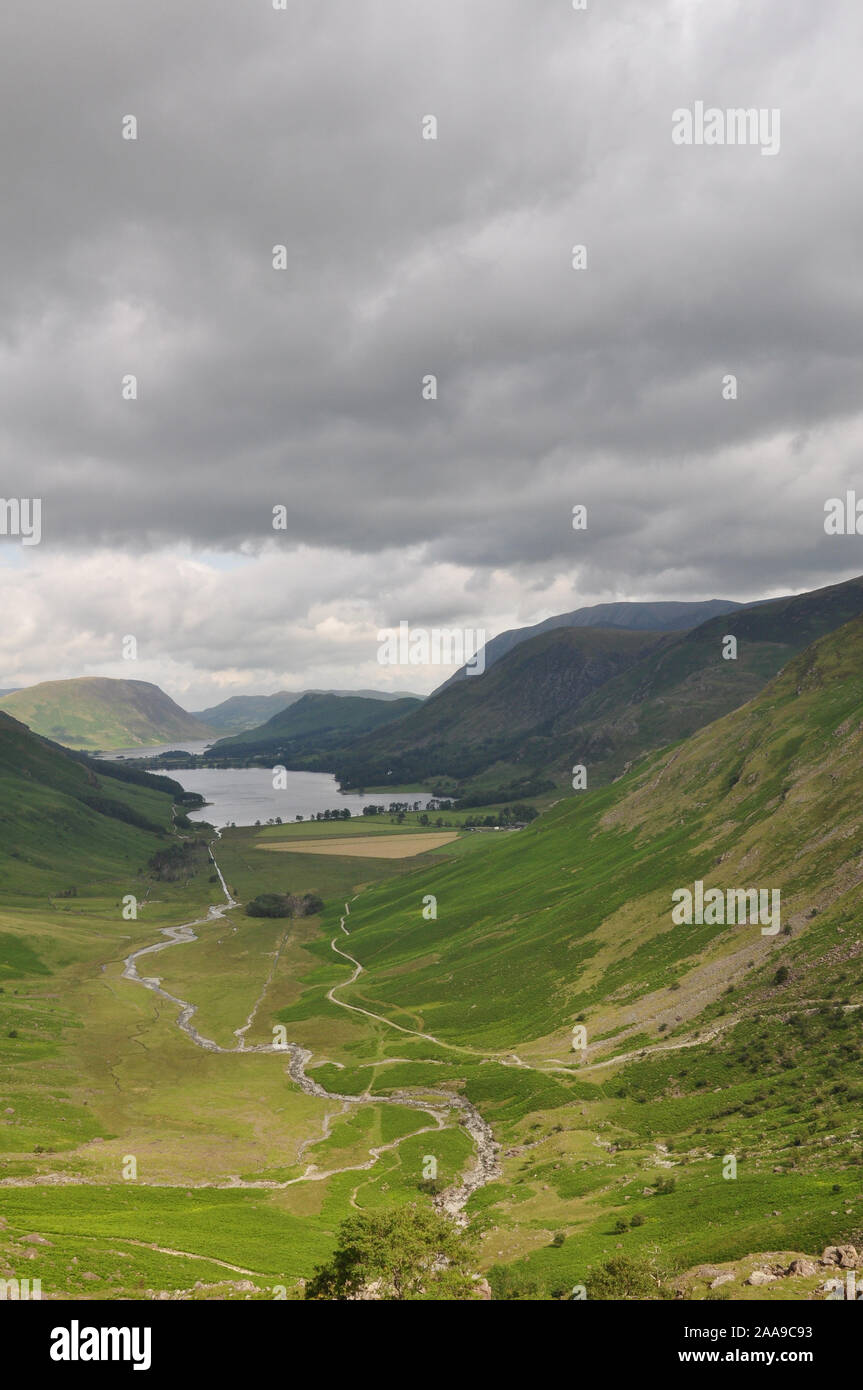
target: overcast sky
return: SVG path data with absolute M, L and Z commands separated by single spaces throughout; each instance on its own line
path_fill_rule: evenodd
M 591 0 L 583 13 L 568 0 L 289 0 L 283 12 L 269 0 L 83 0 L 56 5 L 4 0 L 0 14 L 0 496 L 42 498 L 42 543 L 0 538 L 0 688 L 86 673 L 155 680 L 190 709 L 234 694 L 313 686 L 433 689 L 449 670 L 379 667 L 377 631 L 401 622 L 500 630 L 607 599 L 755 598 L 828 584 L 863 571 L 863 538 L 824 535 L 824 500 L 863 485 L 860 0 Z M 781 147 L 674 145 L 671 113 L 696 104 L 781 111 Z M 588 506 L 588 530 L 572 531 L 573 504 Z M 138 377 L 138 400 L 121 398 L 125 374 Z M 138 661 L 122 660 L 121 640 L 137 637 Z M 438 400 L 422 399 L 425 375 L 438 376 Z M 572 269 L 573 245 L 587 246 L 587 269 Z M 725 375 L 738 377 L 738 400 L 723 400 Z M 124 116 L 137 117 L 138 140 L 122 139 Z M 422 139 L 425 116 L 437 117 L 438 140 Z M 273 531 L 273 507 L 287 507 L 286 530 Z M 287 270 L 272 268 L 276 244 L 287 246 Z

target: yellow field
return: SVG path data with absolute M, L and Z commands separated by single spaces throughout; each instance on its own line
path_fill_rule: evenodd
M 457 831 L 446 832 L 371 836 L 327 839 L 295 840 L 278 843 L 258 842 L 256 848 L 270 851 L 394 859 L 410 857 L 426 851 L 439 848 L 458 838 Z

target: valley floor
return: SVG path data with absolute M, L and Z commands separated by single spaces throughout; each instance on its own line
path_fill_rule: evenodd
M 214 875 L 143 889 L 138 920 L 123 921 L 118 904 L 128 884 L 95 884 L 90 897 L 0 912 L 3 963 L 0 1131 L 0 1278 L 40 1279 L 43 1297 L 293 1297 L 333 1248 L 338 1225 L 350 1212 L 427 1199 L 480 1231 L 479 1271 L 489 1274 L 497 1298 L 563 1297 L 620 1253 L 655 1264 L 672 1285 L 704 1298 L 713 1283 L 735 1298 L 806 1298 L 822 1287 L 832 1270 L 781 1278 L 793 1258 L 860 1236 L 863 1178 L 839 1128 L 817 1163 L 795 1164 L 786 1129 L 763 1115 L 794 1104 L 718 1049 L 723 1037 L 757 1022 L 763 1011 L 746 1005 L 708 1023 L 685 1019 L 668 1041 L 645 1036 L 653 1006 L 584 1056 L 566 1050 L 566 1035 L 520 1038 L 515 1019 L 505 1046 L 484 1046 L 448 1029 L 436 1033 L 416 1012 L 379 1002 L 366 937 L 353 938 L 351 906 L 385 881 L 409 895 L 419 921 L 430 873 L 467 855 L 504 863 L 519 836 L 466 837 L 451 847 L 411 826 L 383 828 L 379 856 L 366 826 L 355 825 L 321 857 L 300 841 L 301 827 L 228 832 L 215 847 Z M 321 893 L 327 904 L 324 918 L 249 919 L 239 903 L 283 887 L 288 863 L 292 891 Z M 815 999 L 803 1006 L 825 1035 L 837 1022 L 836 1005 Z M 677 1072 L 688 1053 L 705 1078 L 687 1098 Z M 737 1153 L 742 1171 L 733 1183 L 722 1177 L 727 1152 Z M 390 859 L 388 843 L 402 835 L 406 855 Z M 754 1268 L 769 1272 L 766 1282 L 746 1283 Z M 722 1111 L 737 1125 L 732 1145 Z

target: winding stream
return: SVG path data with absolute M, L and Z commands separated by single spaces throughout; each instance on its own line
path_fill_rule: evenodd
M 476 1164 L 458 1183 L 435 1197 L 435 1206 L 462 1226 L 468 1222 L 463 1209 L 472 1193 L 501 1175 L 497 1155 L 499 1147 L 487 1122 L 467 1099 L 443 1090 L 423 1087 L 422 1098 L 409 1091 L 397 1090 L 386 1096 L 350 1095 L 329 1091 L 306 1073 L 313 1054 L 295 1042 L 247 1045 L 244 1038 L 261 999 L 257 1001 L 247 1023 L 234 1031 L 239 1041 L 232 1047 L 225 1047 L 203 1036 L 192 1023 L 197 1006 L 164 990 L 159 977 L 141 975 L 137 963 L 142 958 L 198 939 L 193 928 L 224 918 L 238 903 L 233 899 L 211 846 L 208 851 L 223 890 L 226 902 L 209 907 L 207 916 L 183 925 L 161 929 L 161 935 L 168 939 L 135 951 L 124 960 L 123 978 L 143 986 L 178 1008 L 177 1026 L 201 1049 L 216 1053 L 277 1053 L 288 1058 L 287 1071 L 292 1081 L 306 1094 L 347 1106 L 392 1104 L 412 1108 L 432 1118 L 435 1123 L 413 1133 L 443 1129 L 448 1112 L 456 1112 L 459 1124 L 468 1132 L 476 1147 Z M 230 1186 L 283 1188 L 302 1181 L 319 1181 L 341 1172 L 360 1171 L 372 1168 L 381 1154 L 413 1136 L 404 1136 L 392 1142 L 369 1150 L 371 1158 L 365 1163 L 324 1172 L 311 1165 L 301 1177 L 284 1182 L 235 1180 Z M 353 980 L 363 967 L 337 947 L 333 940 L 332 949 L 356 967 Z M 332 989 L 327 996 L 333 1004 L 353 1011 L 369 1013 L 334 998 Z M 347 936 L 343 917 L 340 925 Z

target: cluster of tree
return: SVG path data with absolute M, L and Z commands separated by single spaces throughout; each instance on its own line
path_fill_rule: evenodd
M 360 752 L 349 747 L 338 749 L 330 756 L 329 765 L 343 788 L 353 790 L 368 786 L 382 785 L 389 781 L 396 786 L 417 783 L 430 786 L 444 795 L 457 794 L 454 789 L 462 787 L 497 764 L 516 764 L 526 770 L 520 782 L 496 789 L 493 800 L 514 799 L 518 797 L 538 795 L 536 788 L 542 770 L 554 756 L 555 746 L 552 740 L 532 739 L 527 747 L 522 735 L 489 735 L 474 743 L 460 743 L 453 734 L 452 739 L 421 747 L 399 748 L 391 746 L 383 751 Z
M 202 839 L 178 841 L 158 851 L 148 860 L 147 868 L 151 876 L 160 881 L 175 881 L 192 875 L 196 872 L 207 849 L 206 841 Z
M 246 911 L 247 915 L 252 917 L 283 918 L 303 917 L 318 914 L 324 909 L 323 901 L 317 894 L 309 893 L 302 895 L 263 893 L 247 904 Z
M 535 797 L 554 789 L 556 784 L 540 772 L 542 764 L 528 767 L 520 779 L 496 786 L 474 790 L 469 790 L 472 779 L 484 773 L 498 761 L 524 761 L 522 748 L 492 748 L 485 742 L 475 748 L 445 749 L 431 748 L 401 753 L 389 752 L 384 761 L 361 759 L 347 750 L 333 765 L 335 775 L 342 790 L 362 792 L 365 787 L 390 781 L 395 785 L 418 783 L 430 786 L 438 800 L 457 804 L 460 809 L 483 806 Z

